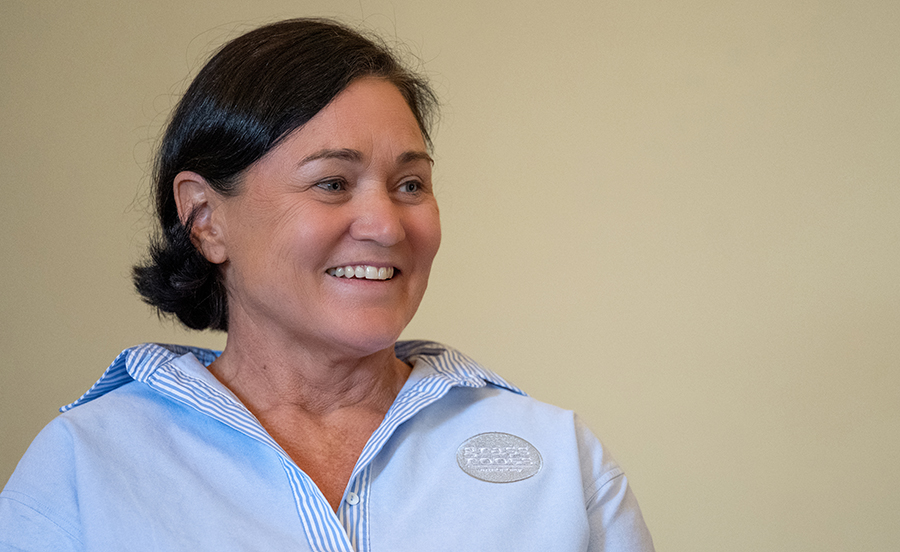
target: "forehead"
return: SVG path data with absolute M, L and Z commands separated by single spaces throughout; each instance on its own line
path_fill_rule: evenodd
M 295 131 L 295 136 L 311 148 L 351 148 L 364 150 L 378 143 L 391 144 L 405 149 L 425 151 L 425 143 L 417 121 L 402 94 L 391 82 L 376 78 L 364 78 L 353 82 L 318 113 L 304 125 Z
M 353 82 L 324 108 L 305 124 L 294 131 L 245 172 L 246 180 L 269 179 L 278 176 L 284 177 L 314 165 L 308 162 L 320 159 L 338 160 L 357 165 L 388 170 L 413 162 L 423 160 L 431 163 L 423 136 L 416 119 L 401 93 L 394 85 L 384 79 L 366 78 Z

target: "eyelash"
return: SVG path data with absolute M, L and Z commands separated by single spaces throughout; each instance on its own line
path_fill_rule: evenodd
M 328 192 L 338 192 L 346 190 L 347 184 L 343 179 L 327 179 L 317 183 L 316 186 Z M 415 194 L 421 192 L 423 187 L 421 182 L 417 180 L 408 180 L 401 183 L 398 188 L 403 192 Z M 410 190 L 410 186 L 414 186 L 414 189 Z
M 338 192 L 346 190 L 346 182 L 341 179 L 327 179 L 317 183 L 316 186 L 325 191 L 330 192 Z M 339 188 L 335 190 L 334 186 L 339 186 Z

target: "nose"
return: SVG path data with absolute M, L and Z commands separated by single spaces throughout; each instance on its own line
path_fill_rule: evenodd
M 371 189 L 354 197 L 354 217 L 350 227 L 350 236 L 355 240 L 375 242 L 379 245 L 387 247 L 392 246 L 404 240 L 406 236 L 402 220 L 402 206 L 394 202 L 386 188 L 379 185 L 376 189 Z

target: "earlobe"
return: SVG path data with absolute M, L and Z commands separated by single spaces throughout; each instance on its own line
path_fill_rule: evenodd
M 184 225 L 190 224 L 191 241 L 209 262 L 219 265 L 227 260 L 227 256 L 223 239 L 224 235 L 224 229 L 221 218 L 216 212 L 221 202 L 221 196 L 212 189 L 204 178 L 198 174 L 190 171 L 181 171 L 175 178 L 173 182 L 173 191 L 179 218 Z

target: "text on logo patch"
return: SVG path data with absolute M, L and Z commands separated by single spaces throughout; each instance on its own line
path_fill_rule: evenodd
M 489 432 L 474 436 L 464 442 L 457 450 L 457 461 L 461 469 L 469 475 L 479 480 L 496 483 L 507 483 L 519 481 L 532 477 L 539 472 L 542 466 L 542 457 L 536 448 L 524 439 L 507 433 Z

